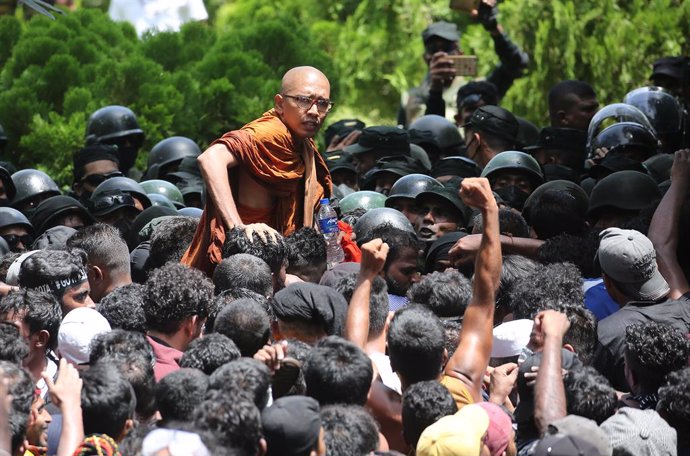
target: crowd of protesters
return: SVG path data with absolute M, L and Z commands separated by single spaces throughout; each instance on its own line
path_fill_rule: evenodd
M 687 133 L 688 63 L 684 57 L 664 57 L 651 63 L 651 78 L 602 108 L 594 86 L 580 80 L 561 81 L 547 91 L 550 125 L 540 128 L 500 106 L 501 97 L 528 66 L 528 56 L 503 33 L 491 2 L 483 2 L 475 15 L 492 37 L 501 62 L 485 80 L 462 81 L 449 57 L 461 53 L 455 24 L 433 23 L 422 33 L 429 73 L 421 85 L 403 97 L 397 126 L 367 125 L 355 118 L 329 123 L 321 152 L 314 141 L 333 105 L 328 78 L 314 67 L 297 67 L 286 72 L 272 109 L 241 129 L 225 134 L 202 153 L 194 138 L 169 137 L 150 149 L 146 171 L 134 167 L 146 135 L 128 107 L 110 105 L 90 114 L 84 146 L 73 154 L 73 184 L 64 193 L 50 176 L 37 169 L 16 169 L 9 159 L 0 168 L 0 455 L 136 455 L 347 456 L 416 454 L 420 456 L 535 456 L 690 455 L 690 238 L 690 152 Z M 318 224 L 319 208 L 328 202 L 337 212 L 337 242 L 345 261 L 337 261 Z M 0 148 L 7 142 L 0 128 Z

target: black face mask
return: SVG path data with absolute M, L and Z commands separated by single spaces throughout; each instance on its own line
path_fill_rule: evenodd
M 129 146 L 128 147 L 122 146 L 118 146 L 118 151 L 117 155 L 119 162 L 119 168 L 123 173 L 127 173 L 134 165 L 136 160 L 138 151 L 136 148 Z
M 502 198 L 504 202 L 512 208 L 517 210 L 522 211 L 525 202 L 529 195 L 528 193 L 521 190 L 516 186 L 509 186 L 494 191 Z
M 122 234 L 123 239 L 128 239 L 131 229 L 133 222 L 126 219 L 121 219 L 116 222 L 112 225 Z

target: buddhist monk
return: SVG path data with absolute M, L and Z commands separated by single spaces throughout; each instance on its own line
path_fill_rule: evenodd
M 331 195 L 331 179 L 327 168 L 312 139 L 318 132 L 333 104 L 330 99 L 330 83 L 322 72 L 312 67 L 296 67 L 288 71 L 282 79 L 280 92 L 274 96 L 274 108 L 240 129 L 227 133 L 213 143 L 198 159 L 208 192 L 205 210 L 193 241 L 181 262 L 210 273 L 219 262 L 226 230 L 235 227 L 244 227 L 250 239 L 255 231 L 262 237 L 271 236 L 276 232 L 286 235 L 301 227 L 314 225 L 314 215 L 320 199 Z

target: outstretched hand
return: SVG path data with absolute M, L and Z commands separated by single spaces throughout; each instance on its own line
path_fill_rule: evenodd
M 340 135 L 335 135 L 331 141 L 327 148 L 327 152 L 341 150 L 348 146 L 356 143 L 361 135 L 362 131 L 360 130 L 354 130 L 343 138 L 340 137 Z
M 254 242 L 253 236 L 255 234 L 260 238 L 263 243 L 271 242 L 272 243 L 277 243 L 278 238 L 279 234 L 276 230 L 267 225 L 263 223 L 255 223 L 244 226 L 244 232 L 246 236 L 250 243 Z

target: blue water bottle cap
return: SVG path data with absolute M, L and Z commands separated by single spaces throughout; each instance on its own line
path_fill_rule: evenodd
M 328 198 L 324 198 L 320 200 L 320 204 L 322 205 L 326 205 L 330 203 L 330 200 Z

